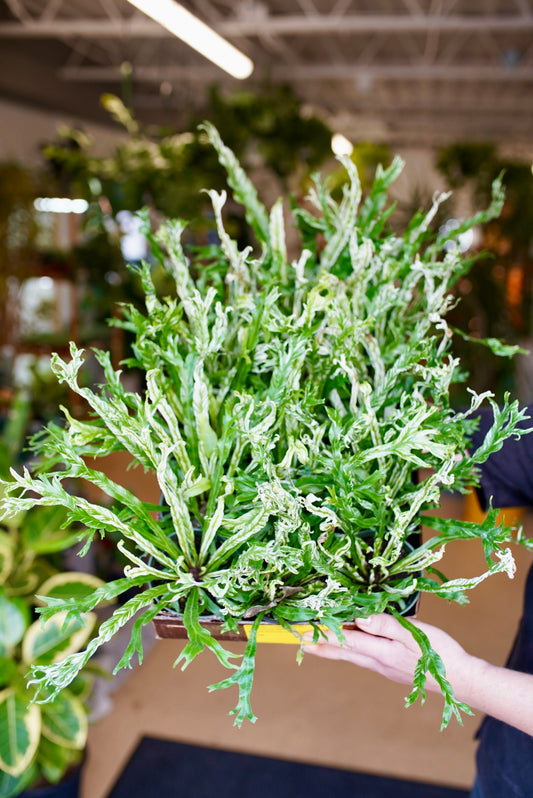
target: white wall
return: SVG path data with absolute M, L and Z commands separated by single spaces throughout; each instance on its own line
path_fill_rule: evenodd
M 33 109 L 20 104 L 10 102 L 0 99 L 0 161 L 12 159 L 37 163 L 41 161 L 39 149 L 42 144 L 53 139 L 59 126 L 66 125 L 82 129 L 93 138 L 92 155 L 106 155 L 120 139 L 124 137 L 119 128 L 115 130 L 111 127 L 91 123 L 61 112 L 50 112 Z

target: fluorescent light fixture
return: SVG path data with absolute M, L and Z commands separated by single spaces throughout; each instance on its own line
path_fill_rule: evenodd
M 240 79 L 244 79 L 250 76 L 254 68 L 253 62 L 244 54 L 220 36 L 213 30 L 174 0 L 128 0 L 131 4 L 163 26 L 170 32 L 234 77 Z
M 353 151 L 353 145 L 344 135 L 339 133 L 335 133 L 332 137 L 331 144 L 332 150 L 335 155 L 343 155 L 350 156 Z
M 47 197 L 45 198 L 38 198 L 34 200 L 34 207 L 37 211 L 49 213 L 66 213 L 83 214 L 88 208 L 88 202 L 83 199 L 76 199 L 57 197 Z

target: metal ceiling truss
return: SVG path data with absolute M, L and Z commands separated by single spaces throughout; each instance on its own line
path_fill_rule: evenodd
M 471 135 L 477 122 L 479 136 L 503 138 L 512 114 L 516 116 L 516 128 L 523 135 L 527 120 L 533 122 L 533 0 L 358 0 L 183 0 L 183 4 L 252 57 L 257 67 L 249 85 L 262 79 L 291 82 L 304 99 L 332 114 L 346 112 L 373 114 L 384 119 L 392 131 L 409 123 L 394 116 L 424 111 L 427 125 L 441 126 L 445 114 L 450 121 L 450 129 L 462 128 Z M 139 96 L 156 104 L 159 87 L 164 83 L 196 90 L 204 84 L 228 81 L 222 73 L 123 0 L 3 0 L 12 19 L 0 22 L 0 47 L 2 40 L 57 40 L 71 49 L 57 73 L 60 81 L 112 85 L 123 80 L 123 61 L 131 61 L 132 74 Z M 169 103 L 168 90 L 161 102 Z

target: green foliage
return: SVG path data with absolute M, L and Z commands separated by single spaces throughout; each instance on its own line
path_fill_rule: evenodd
M 456 189 L 464 185 L 466 180 L 475 180 L 485 192 L 490 189 L 491 184 L 495 176 L 495 163 L 497 159 L 497 153 L 494 144 L 486 142 L 460 142 L 442 149 L 438 154 L 436 166 L 446 177 L 451 187 Z
M 18 259 L 18 270 L 22 269 L 20 259 L 28 256 L 36 231 L 35 221 L 32 214 L 33 201 L 38 194 L 40 182 L 40 177 L 36 171 L 15 161 L 5 161 L 0 164 L 0 274 L 3 288 L 5 278 L 11 271 Z
M 242 90 L 224 94 L 215 86 L 210 90 L 208 111 L 202 111 L 202 118 L 206 118 L 217 129 L 225 143 L 244 162 L 256 153 L 267 168 L 284 181 L 295 176 L 302 178 L 321 166 L 324 161 L 331 156 L 331 131 L 321 119 L 303 110 L 301 102 L 289 84 L 265 84 L 260 90 L 248 91 Z M 193 119 L 190 127 L 194 129 L 200 120 Z
M 472 711 L 466 703 L 456 701 L 452 688 L 446 677 L 444 665 L 440 657 L 432 648 L 428 637 L 421 629 L 394 611 L 395 618 L 411 633 L 421 649 L 422 655 L 416 667 L 415 671 L 412 691 L 406 700 L 406 705 L 411 706 L 419 697 L 423 704 L 425 700 L 425 688 L 426 674 L 429 673 L 436 681 L 444 698 L 445 703 L 442 721 L 441 730 L 447 727 L 453 713 L 462 724 L 461 713 L 472 715 Z
M 43 146 L 43 154 L 57 183 L 92 201 L 104 197 L 115 213 L 121 210 L 136 211 L 145 204 L 169 217 L 185 217 L 196 231 L 206 229 L 206 201 L 202 191 L 206 186 L 220 191 L 225 185 L 225 174 L 215 152 L 197 127 L 202 119 L 207 118 L 216 126 L 228 146 L 249 167 L 253 164 L 280 180 L 284 187 L 296 188 L 331 155 L 331 130 L 317 117 L 304 113 L 301 103 L 289 86 L 267 85 L 253 93 L 242 91 L 225 95 L 214 86 L 210 91 L 208 109 L 204 109 L 201 118 L 191 118 L 186 130 L 143 129 L 118 97 L 107 94 L 102 96 L 102 104 L 115 120 L 127 131 L 128 135 L 107 158 L 92 155 L 92 141 L 77 129 L 61 128 L 55 140 Z M 232 224 L 241 233 L 247 232 L 236 213 Z
M 45 594 L 43 582 L 53 591 L 55 570 L 39 552 L 47 548 L 48 531 L 44 523 L 42 539 L 29 538 L 37 545 L 33 551 L 23 530 L 26 516 L 22 516 L 18 525 L 0 533 L 0 554 L 4 564 L 0 579 L 0 770 L 4 776 L 0 780 L 0 797 L 7 798 L 14 796 L 40 776 L 52 782 L 60 781 L 68 768 L 80 761 L 86 744 L 88 721 L 88 708 L 72 689 L 66 689 L 41 706 L 35 703 L 36 690 L 31 681 L 31 668 L 60 661 L 86 644 L 94 624 L 94 616 L 86 615 L 82 621 L 76 618 L 68 620 L 64 612 L 57 614 L 43 623 L 35 617 L 35 592 Z M 48 509 L 38 508 L 30 513 L 34 521 L 40 516 L 46 517 Z M 83 581 L 84 575 L 73 572 L 70 576 L 74 590 L 78 581 Z M 58 531 L 53 534 L 52 551 L 57 547 Z M 83 672 L 80 679 L 88 684 L 91 677 Z M 64 533 L 64 544 L 71 540 Z
M 470 333 L 471 338 L 455 339 L 454 354 L 459 357 L 470 374 L 470 385 L 478 389 L 488 384 L 492 386 L 499 400 L 514 384 L 516 366 L 489 353 L 481 358 L 472 338 L 504 338 L 513 343 L 527 342 L 533 331 L 533 257 L 533 176 L 529 162 L 503 157 L 493 144 L 478 142 L 474 143 L 457 143 L 440 151 L 436 164 L 452 188 L 462 188 L 468 190 L 476 207 L 484 207 L 490 194 L 492 182 L 501 174 L 505 192 L 505 203 L 501 214 L 480 227 L 480 252 L 465 278 L 456 288 L 461 300 L 450 316 L 450 323 Z M 522 380 L 520 399 L 528 404 L 532 399 L 530 385 L 526 390 Z
M 65 425 L 50 424 L 32 442 L 40 464 L 6 482 L 5 518 L 33 507 L 61 507 L 89 546 L 96 535 L 112 535 L 128 562 L 122 579 L 77 596 L 50 595 L 40 613 L 46 621 L 61 611 L 73 620 L 134 587 L 137 592 L 113 613 L 86 647 L 60 661 L 34 667 L 35 686 L 52 702 L 69 685 L 97 648 L 136 615 L 131 640 L 117 668 L 130 665 L 135 654 L 142 658 L 141 628 L 159 610 L 182 611 L 189 638 L 180 660 L 185 666 L 207 647 L 232 674 L 214 687 L 237 686 L 236 724 L 254 717 L 250 705 L 258 624 L 266 613 L 285 627 L 303 620 L 341 633 L 342 622 L 386 610 L 401 614 L 418 590 L 465 603 L 467 591 L 492 573 L 514 571 L 508 544 L 516 531 L 492 523 L 463 525 L 431 518 L 436 534 L 422 545 L 417 539 L 422 513 L 438 507 L 442 488 L 462 491 L 478 482 L 478 466 L 510 436 L 523 434 L 524 411 L 507 398 L 499 409 L 489 393 L 471 395 L 471 405 L 459 413 L 450 405 L 450 388 L 458 377 L 458 362 L 449 354 L 453 333 L 444 319 L 454 302 L 449 290 L 467 268 L 457 248 L 446 250 L 447 236 L 432 233 L 431 224 L 444 197 L 438 198 L 425 215 L 417 214 L 401 235 L 387 230 L 387 189 L 402 169 L 400 159 L 377 171 L 374 185 L 364 199 L 354 162 L 342 158 L 348 179 L 338 203 L 318 177 L 304 207 L 292 208 L 303 246 L 294 258 L 288 259 L 281 200 L 268 213 L 240 164 L 211 125 L 202 127 L 226 170 L 234 198 L 242 203 L 257 243 L 242 250 L 224 226 L 225 192 L 209 191 L 219 243 L 189 253 L 182 243 L 183 221 L 167 221 L 154 234 L 143 216 L 155 260 L 165 266 L 175 283 L 175 293 L 159 296 L 147 262 L 138 268 L 145 295 L 145 311 L 124 304 L 121 324 L 134 338 L 132 357 L 123 366 L 143 372 L 146 386 L 142 393 L 131 392 L 105 351 L 94 352 L 104 372 L 104 384 L 94 389 L 81 382 L 85 354 L 72 343 L 70 361 L 54 356 L 52 366 L 57 378 L 83 399 L 89 412 L 83 421 L 65 412 Z M 105 474 L 105 457 L 115 451 L 127 451 L 135 464 L 156 475 L 162 503 L 154 507 Z M 474 538 L 481 541 L 487 561 L 486 572 L 474 578 L 449 580 L 434 568 L 449 543 Z M 436 651 L 412 628 L 422 652 L 413 693 L 421 696 L 427 671 L 440 683 L 445 701 L 444 722 L 465 709 L 452 695 Z M 241 664 L 199 624 L 202 614 L 215 615 L 231 630 L 240 620 L 252 623 L 252 633 Z M 471 459 L 467 454 L 478 408 L 490 401 L 495 418 L 485 446 Z M 97 487 L 109 500 L 100 504 L 72 491 L 73 480 Z M 499 214 L 503 200 L 501 183 L 495 182 L 491 207 L 470 222 L 477 223 Z
M 374 185 L 378 168 L 390 166 L 393 159 L 389 147 L 384 144 L 377 144 L 366 142 L 359 142 L 354 145 L 353 150 L 349 157 L 356 167 L 359 181 L 364 192 L 368 192 Z M 337 201 L 341 198 L 343 188 L 349 180 L 349 173 L 340 165 L 328 175 L 328 189 L 332 197 Z
M 12 344 L 13 320 L 13 280 L 21 281 L 33 273 L 35 261 L 35 241 L 37 230 L 33 209 L 33 201 L 38 195 L 40 181 L 37 171 L 14 161 L 0 162 L 0 347 L 2 347 L 2 359 L 7 360 L 9 351 L 8 346 Z
M 92 678 L 88 671 L 82 672 L 76 683 L 41 706 L 34 703 L 36 689 L 31 683 L 31 667 L 57 662 L 86 645 L 95 622 L 93 613 L 68 619 L 65 613 L 58 613 L 43 623 L 36 615 L 37 594 L 54 596 L 67 583 L 70 595 L 80 596 L 101 586 L 100 580 L 82 573 L 58 573 L 57 553 L 77 542 L 77 535 L 70 527 L 67 514 L 62 507 L 40 507 L 36 506 L 12 514 L 0 531 L 0 797 L 11 798 L 41 778 L 53 783 L 59 782 L 67 770 L 81 760 L 87 737 L 88 709 L 80 695 L 90 686 Z M 0 466 L 3 476 L 9 476 L 8 463 L 17 464 L 28 407 L 28 398 L 21 395 L 16 397 L 0 441 Z M 4 492 L 0 488 L 0 506 L 4 506 Z

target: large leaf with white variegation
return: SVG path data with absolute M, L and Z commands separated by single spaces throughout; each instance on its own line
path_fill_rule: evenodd
M 4 533 L 0 533 L 0 585 L 3 585 L 11 572 L 13 565 L 13 545 L 9 536 Z
M 57 745 L 72 749 L 82 749 L 85 745 L 87 739 L 88 727 L 87 713 L 81 700 L 66 690 L 61 693 L 51 702 L 42 704 L 41 708 L 42 716 L 42 734 L 51 741 Z
M 41 729 L 41 714 L 40 709 L 37 705 L 29 704 L 27 697 L 18 693 L 15 689 L 9 688 L 0 693 L 0 768 L 13 777 L 21 776 L 30 764 L 37 750 L 39 742 Z
M 39 745 L 38 758 L 39 768 L 44 778 L 48 781 L 54 784 L 60 781 L 69 768 L 81 761 L 83 757 L 83 752 L 77 749 L 68 748 L 63 745 L 59 745 L 53 742 L 43 735 Z M 4 797 L 0 789 L 0 798 Z
M 74 530 L 67 528 L 67 514 L 63 507 L 43 507 L 30 510 L 27 514 L 21 527 L 21 535 L 25 546 L 37 554 L 47 554 L 64 550 L 78 541 L 78 533 Z
M 22 639 L 25 633 L 28 623 L 28 616 L 24 605 L 19 602 L 15 599 L 11 599 L 6 596 L 4 592 L 0 592 L 0 656 L 6 656 Z
M 36 764 L 32 763 L 21 776 L 13 776 L 0 769 L 0 798 L 16 798 L 25 789 L 36 781 L 38 777 L 38 770 Z
M 58 662 L 68 655 L 78 651 L 86 642 L 89 638 L 96 622 L 96 615 L 92 613 L 87 613 L 80 617 L 67 618 L 66 612 L 60 612 L 43 622 L 37 620 L 29 627 L 22 644 L 22 660 L 29 665 L 34 663 L 47 664 Z

